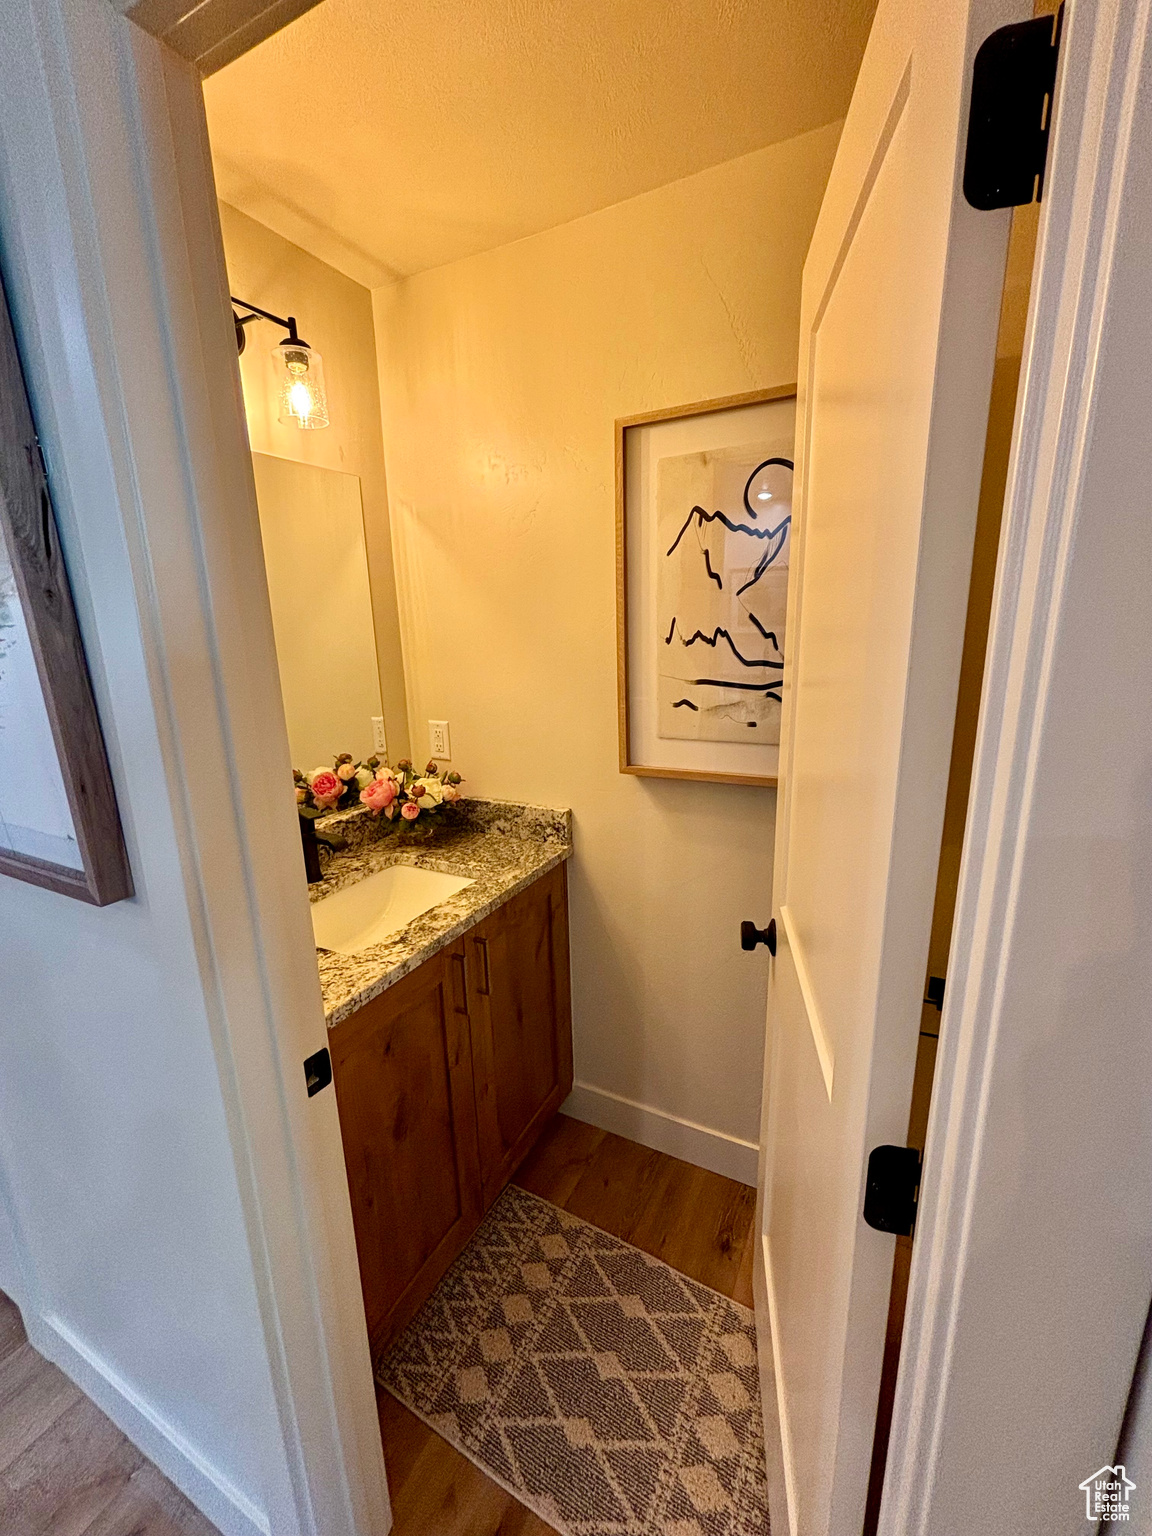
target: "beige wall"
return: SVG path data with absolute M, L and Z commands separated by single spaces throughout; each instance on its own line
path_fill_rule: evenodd
M 471 792 L 574 807 L 578 850 L 572 869 L 572 929 L 577 1079 L 658 1112 L 631 1122 L 634 1134 L 725 1161 L 725 1137 L 757 1141 L 766 979 L 766 952 L 745 956 L 738 947 L 738 922 L 769 915 L 775 792 L 622 777 L 617 768 L 613 420 L 618 416 L 789 382 L 795 378 L 801 267 L 840 130 L 833 124 L 511 245 L 418 275 L 374 292 L 386 448 L 415 755 L 427 752 L 427 718 L 449 719 L 455 763 Z M 585 1094 L 580 1102 L 611 1118 L 615 1101 Z M 676 1118 L 719 1133 L 706 1146 Z M 735 1149 L 746 1174 L 754 1167 L 747 1149 Z
M 370 291 L 223 202 L 219 208 L 231 293 L 278 315 L 296 315 L 300 333 L 323 357 L 331 420 L 329 428 L 310 432 L 278 422 L 271 350 L 283 337 L 274 325 L 259 320 L 248 327 L 248 342 L 240 361 L 251 449 L 360 477 L 381 689 L 390 755 L 395 759 L 408 753 L 407 711 L 388 512 L 371 298 Z M 332 753 L 345 749 L 333 742 Z

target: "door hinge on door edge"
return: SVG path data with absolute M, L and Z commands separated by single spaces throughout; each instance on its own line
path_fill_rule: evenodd
M 1063 16 L 1063 4 L 1055 16 L 1048 15 L 998 29 L 982 42 L 973 64 L 972 91 L 963 181 L 964 196 L 971 206 L 982 211 L 1028 204 L 1042 197 Z
M 862 1218 L 875 1229 L 900 1236 L 911 1236 L 915 1222 L 921 1170 L 921 1154 L 916 1148 L 882 1145 L 873 1149 L 869 1156 Z

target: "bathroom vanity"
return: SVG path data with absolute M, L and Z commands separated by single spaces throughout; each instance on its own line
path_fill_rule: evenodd
M 316 941 L 345 947 L 317 949 L 370 1340 L 374 1358 L 378 1358 L 430 1294 L 571 1088 L 572 1066 L 566 866 L 572 843 L 567 812 L 471 801 L 451 829 L 412 849 L 391 839 L 357 842 L 375 829 L 356 811 L 320 824 L 346 841 L 312 891 Z M 366 948 L 355 948 L 371 930 L 374 891 L 401 916 L 423 899 L 436 903 Z M 440 877 L 421 898 L 425 875 Z

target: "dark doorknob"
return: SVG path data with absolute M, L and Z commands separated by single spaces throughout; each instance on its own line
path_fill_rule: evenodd
M 752 921 L 746 920 L 741 923 L 740 934 L 741 949 L 752 952 L 761 942 L 767 946 L 771 955 L 775 957 L 777 950 L 776 919 L 771 919 L 765 930 L 758 929 Z

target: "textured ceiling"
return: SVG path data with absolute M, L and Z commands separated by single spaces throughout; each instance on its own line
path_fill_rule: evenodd
M 324 2 L 204 83 L 219 195 L 362 283 L 374 285 L 507 243 L 835 120 L 845 114 L 876 0 L 336 0 Z

